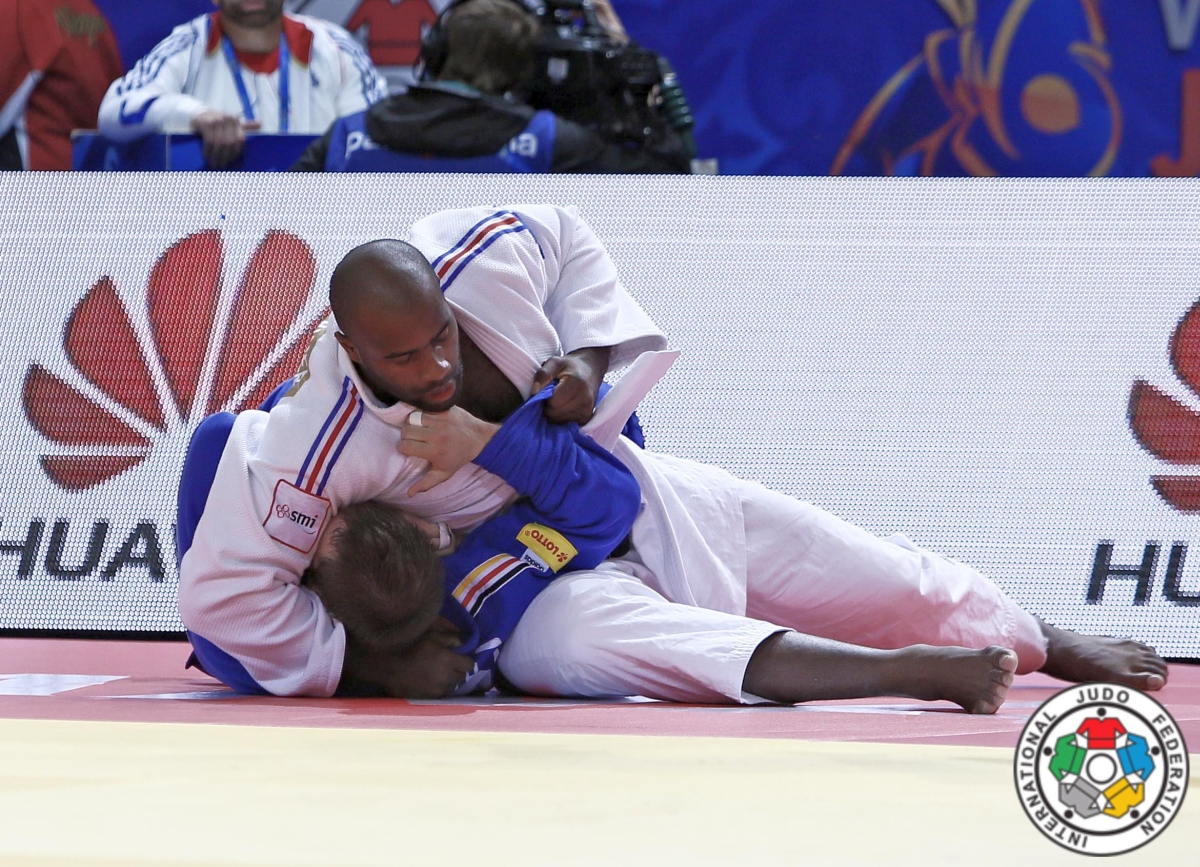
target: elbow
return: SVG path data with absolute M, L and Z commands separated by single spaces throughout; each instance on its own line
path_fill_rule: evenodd
M 618 546 L 630 532 L 641 508 L 641 494 L 640 487 L 632 475 L 625 474 L 611 487 L 609 500 L 610 508 L 609 533 L 610 549 Z
M 116 112 L 106 112 L 102 109 L 98 117 L 97 128 L 99 133 L 111 141 L 120 142 L 128 142 L 148 134 L 151 131 L 139 126 L 132 127 L 123 125 L 119 120 Z
M 640 511 L 642 502 L 640 486 L 632 475 L 627 475 L 623 481 L 623 484 L 619 486 L 614 498 L 618 505 L 625 530 L 622 536 L 630 530 Z
M 187 590 L 185 585 L 181 584 L 177 599 L 177 602 L 180 618 L 185 628 L 190 631 L 204 633 L 204 619 L 205 607 L 198 603 L 195 593 Z

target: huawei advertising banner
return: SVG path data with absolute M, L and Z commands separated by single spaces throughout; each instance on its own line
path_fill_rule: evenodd
M 1167 657 L 1200 659 L 1200 288 L 1200 182 L 1151 180 L 793 179 L 464 176 L 66 175 L 0 174 L 0 299 L 8 328 L 0 371 L 0 631 L 178 632 L 174 530 L 176 483 L 190 433 L 205 414 L 255 405 L 300 363 L 310 331 L 326 312 L 329 273 L 351 246 L 379 237 L 404 237 L 412 220 L 441 208 L 536 201 L 578 206 L 610 251 L 628 288 L 683 354 L 639 409 L 649 448 L 709 462 L 830 510 L 880 535 L 904 534 L 916 544 L 980 568 L 1030 610 L 1063 627 L 1148 640 Z

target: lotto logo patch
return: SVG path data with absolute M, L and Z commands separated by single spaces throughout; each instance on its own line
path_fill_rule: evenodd
M 577 550 L 563 535 L 548 527 L 534 522 L 524 526 L 517 536 L 517 540 L 528 547 L 528 553 L 533 555 L 552 572 L 557 573 L 577 555 Z
M 277 483 L 269 513 L 263 525 L 269 535 L 277 541 L 302 553 L 311 553 L 326 521 L 332 504 L 328 499 L 309 494 L 282 479 Z

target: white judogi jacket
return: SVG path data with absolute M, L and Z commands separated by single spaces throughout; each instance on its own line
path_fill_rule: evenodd
M 113 140 L 127 140 L 158 132 L 189 132 L 191 120 L 206 108 L 245 118 L 236 83 L 222 47 L 218 13 L 200 16 L 176 28 L 123 77 L 111 83 L 99 109 L 98 130 Z M 284 15 L 284 33 L 288 45 L 289 133 L 322 133 L 340 116 L 360 112 L 387 94 L 386 83 L 361 47 L 346 31 L 330 22 L 306 16 Z M 241 62 L 239 67 L 255 117 L 264 132 L 280 132 L 280 70 L 259 71 Z
M 259 684 L 275 694 L 330 696 L 339 682 L 345 647 L 344 630 L 300 582 L 326 520 L 345 504 L 375 499 L 458 529 L 470 529 L 505 506 L 514 496 L 507 483 L 471 464 L 434 489 L 409 499 L 405 491 L 425 470 L 426 462 L 399 454 L 399 428 L 413 408 L 403 404 L 380 406 L 334 337 L 335 325 L 328 319 L 316 337 L 292 393 L 267 412 L 242 413 L 235 424 L 191 546 L 180 564 L 179 606 L 184 626 L 236 658 Z M 438 213 L 414 224 L 410 240 L 430 258 L 462 328 L 527 397 L 535 374 L 546 358 L 590 346 L 613 346 L 610 366 L 616 368 L 647 351 L 664 349 L 666 338 L 622 287 L 611 259 L 574 209 L 524 205 L 507 210 L 469 209 Z M 634 470 L 652 502 L 659 474 L 672 472 L 667 462 L 660 469 Z M 633 469 L 649 461 L 632 446 L 622 447 Z M 669 500 L 646 510 L 658 517 L 675 508 Z

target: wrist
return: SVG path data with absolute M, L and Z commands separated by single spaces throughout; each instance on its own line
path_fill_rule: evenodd
M 611 347 L 586 347 L 574 350 L 568 353 L 568 357 L 572 358 L 583 368 L 582 372 L 594 391 L 598 386 L 607 372 L 611 354 Z
M 467 461 L 473 461 L 479 456 L 499 430 L 501 425 L 482 420 L 470 415 L 471 420 L 471 427 L 472 453 Z

